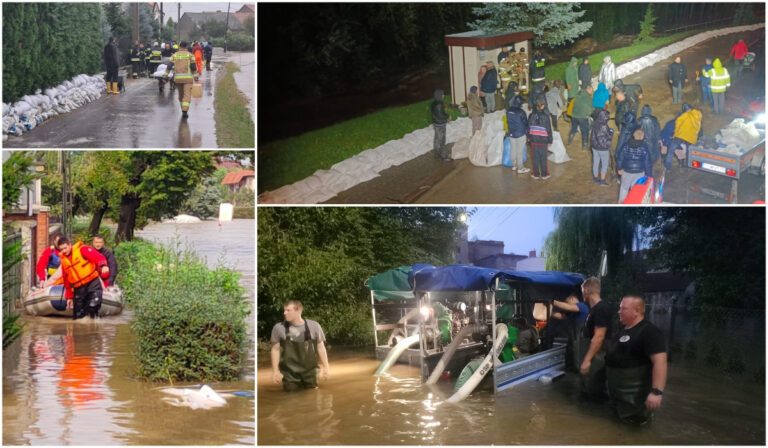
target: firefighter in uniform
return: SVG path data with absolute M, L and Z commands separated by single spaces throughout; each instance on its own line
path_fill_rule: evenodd
M 520 90 L 523 91 L 528 91 L 528 85 L 529 63 L 525 48 L 521 48 L 516 56 L 516 60 L 518 69 L 517 70 L 519 76 Z
M 534 56 L 533 62 L 531 70 L 531 82 L 536 83 L 541 82 L 545 80 L 545 69 L 547 58 L 538 51 L 537 51 Z
M 157 70 L 158 65 L 162 62 L 162 50 L 158 43 L 159 42 L 154 42 L 151 50 L 151 54 L 149 62 L 150 64 L 150 68 L 149 73 L 151 78 L 153 73 Z
M 502 84 L 502 92 L 506 92 L 509 84 L 515 76 L 516 67 L 513 61 L 513 57 L 515 54 L 514 47 L 510 47 L 511 51 L 507 53 L 506 57 L 499 61 L 499 71 L 500 77 Z
M 73 299 L 73 319 L 78 319 L 88 315 L 92 318 L 96 317 L 101 306 L 103 293 L 102 284 L 108 282 L 109 272 L 106 258 L 95 249 L 80 242 L 74 245 L 65 237 L 60 237 L 58 245 L 61 261 L 62 276 L 64 280 L 65 294 L 68 302 Z
M 198 78 L 198 69 L 196 65 L 194 57 L 187 49 L 187 42 L 181 42 L 179 50 L 171 57 L 163 78 L 167 78 L 170 70 L 174 70 L 174 75 L 173 79 L 178 89 L 183 119 L 188 118 L 188 111 L 191 99 L 192 85 Z
M 132 78 L 137 79 L 139 75 L 141 62 L 141 54 L 140 47 L 137 40 L 133 46 L 130 51 L 130 57 L 132 68 Z
M 147 77 L 150 77 L 152 72 L 150 72 L 150 68 L 151 64 L 150 63 L 152 51 L 151 43 L 148 42 L 145 47 L 144 52 L 144 73 L 145 71 Z

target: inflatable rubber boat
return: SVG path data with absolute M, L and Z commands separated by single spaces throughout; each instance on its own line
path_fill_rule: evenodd
M 73 310 L 67 308 L 67 302 L 64 296 L 64 285 L 53 285 L 42 288 L 33 288 L 24 300 L 24 307 L 27 314 L 39 316 L 63 316 L 72 317 Z M 124 298 L 121 290 L 116 286 L 110 286 L 103 291 L 101 307 L 99 311 L 99 316 L 106 316 L 121 314 L 124 304 Z

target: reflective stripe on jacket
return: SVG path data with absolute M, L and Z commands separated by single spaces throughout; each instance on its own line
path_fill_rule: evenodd
M 90 282 L 99 276 L 96 264 L 84 258 L 81 252 L 83 246 L 83 242 L 77 242 L 71 249 L 70 257 L 65 256 L 61 257 L 61 264 L 64 276 L 66 276 L 68 282 L 73 288 L 77 288 Z
M 173 64 L 174 76 L 174 82 L 182 84 L 193 82 L 193 77 L 198 73 L 191 68 L 194 60 L 193 56 L 187 50 L 181 50 L 172 55 L 169 62 Z M 168 73 L 171 67 L 166 68 L 166 74 Z

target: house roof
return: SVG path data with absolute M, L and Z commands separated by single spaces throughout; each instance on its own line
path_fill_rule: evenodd
M 255 177 L 255 173 L 254 170 L 242 170 L 240 171 L 230 172 L 226 174 L 224 178 L 221 183 L 223 185 L 239 184 L 243 178 L 250 177 Z
M 254 14 L 255 12 L 255 4 L 246 4 L 237 11 L 239 13 L 247 13 Z
M 500 32 L 490 33 L 480 30 L 451 34 L 445 36 L 445 46 L 457 46 L 483 48 L 495 48 L 505 45 L 524 41 L 534 39 L 535 36 L 532 30 L 526 30 L 515 32 Z

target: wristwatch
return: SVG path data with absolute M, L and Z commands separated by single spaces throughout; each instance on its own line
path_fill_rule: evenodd
M 654 395 L 661 396 L 663 395 L 663 391 L 659 389 L 655 388 L 652 388 L 651 393 Z

